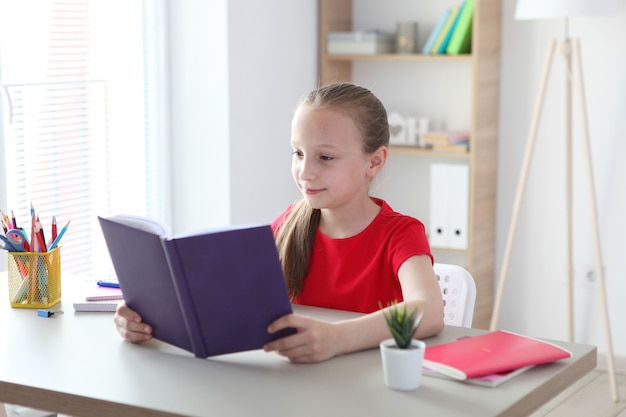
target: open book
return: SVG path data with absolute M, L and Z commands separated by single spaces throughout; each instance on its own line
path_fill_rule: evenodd
M 523 372 L 532 366 L 552 362 L 572 357 L 571 352 L 549 342 L 505 331 L 499 330 L 486 333 L 478 336 L 462 338 L 457 340 L 427 347 L 424 359 L 425 375 L 432 375 L 437 373 L 450 378 L 479 385 L 496 386 Z
M 144 321 L 152 326 L 155 338 L 182 348 L 201 358 L 222 354 L 261 348 L 265 343 L 292 333 L 293 329 L 271 334 L 267 332 L 268 324 L 292 310 L 270 226 L 240 227 L 201 232 L 197 234 L 167 238 L 167 228 L 154 221 L 133 216 L 114 216 L 106 218 L 98 217 L 120 286 L 127 305 L 141 315 Z

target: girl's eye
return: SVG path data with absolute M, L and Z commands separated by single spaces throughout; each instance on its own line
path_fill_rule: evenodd
M 303 153 L 300 151 L 296 151 L 298 150 L 292 152 L 293 157 L 294 156 L 301 157 L 303 156 Z
M 321 159 L 324 161 L 330 161 L 334 159 L 332 156 L 325 155 L 321 155 L 320 158 Z

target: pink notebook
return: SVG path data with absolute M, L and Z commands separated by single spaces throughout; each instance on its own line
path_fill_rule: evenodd
M 99 286 L 95 283 L 89 283 L 86 290 L 85 294 L 85 300 L 88 301 L 120 300 L 124 299 L 120 288 L 103 287 Z
M 427 347 L 424 359 L 424 366 L 456 379 L 463 380 L 511 371 L 526 367 L 560 360 L 572 357 L 570 352 L 552 343 L 501 330 L 487 333 L 479 336 L 463 338 L 450 342 Z

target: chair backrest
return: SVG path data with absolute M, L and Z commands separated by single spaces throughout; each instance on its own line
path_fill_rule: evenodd
M 474 280 L 471 274 L 465 269 L 458 265 L 435 263 L 433 267 L 437 277 L 442 293 L 444 305 L 444 324 L 466 327 L 471 327 L 473 318 L 476 295 L 476 288 Z

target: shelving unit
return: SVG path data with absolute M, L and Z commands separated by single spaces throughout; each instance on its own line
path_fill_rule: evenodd
M 417 54 L 409 55 L 391 54 L 369 55 L 327 55 L 326 50 L 326 33 L 334 31 L 349 31 L 353 29 L 353 0 L 319 0 L 320 48 L 319 72 L 321 85 L 335 81 L 353 81 L 353 64 L 364 60 L 383 65 L 412 65 L 427 66 L 432 64 L 450 66 L 466 63 L 471 72 L 470 100 L 469 109 L 470 150 L 466 155 L 450 152 L 431 152 L 423 149 L 399 146 L 390 147 L 390 155 L 419 159 L 420 163 L 430 163 L 443 160 L 469 165 L 468 246 L 466 250 L 456 250 L 433 248 L 436 258 L 456 257 L 473 274 L 477 288 L 477 296 L 473 326 L 488 329 L 493 306 L 495 247 L 495 212 L 499 95 L 501 0 L 476 0 L 473 23 L 471 55 L 448 56 L 444 55 L 433 56 Z M 427 7 L 439 7 L 443 13 L 443 7 L 436 2 Z M 379 2 L 382 7 L 389 7 L 386 2 Z M 428 194 L 428 190 L 419 190 L 421 194 Z M 398 96 L 404 93 L 403 89 L 398 89 Z

